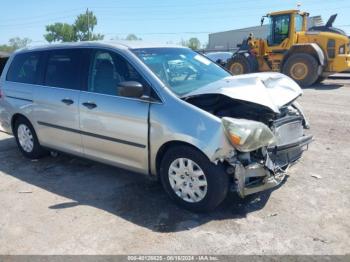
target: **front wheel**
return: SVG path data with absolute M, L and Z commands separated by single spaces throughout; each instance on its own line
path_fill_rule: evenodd
M 167 151 L 162 159 L 160 169 L 160 179 L 165 190 L 172 199 L 177 203 L 187 209 L 198 212 L 208 211 L 213 209 L 219 205 L 225 198 L 227 194 L 229 186 L 229 178 L 220 164 L 216 165 L 210 162 L 207 157 L 197 150 L 188 146 L 178 146 Z
M 305 87 L 310 86 L 315 83 L 319 76 L 318 69 L 319 65 L 316 59 L 312 55 L 308 54 L 294 54 L 288 58 L 286 62 L 283 67 L 283 73 L 287 75 L 297 82 L 300 86 Z
M 232 74 L 233 75 L 238 75 L 250 73 L 252 72 L 252 70 L 250 62 L 244 55 L 238 54 L 233 57 L 228 61 L 227 68 Z

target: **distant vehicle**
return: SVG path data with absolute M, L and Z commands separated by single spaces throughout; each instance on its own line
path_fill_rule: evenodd
M 231 52 L 210 52 L 203 54 L 206 56 L 211 60 L 220 65 L 224 67 L 227 65 L 228 60 L 232 57 L 233 53 Z
M 243 42 L 238 51 L 230 60 L 227 65 L 228 70 L 234 75 L 256 72 L 261 72 L 270 71 L 281 72 L 289 76 L 297 82 L 300 86 L 306 87 L 323 80 L 330 75 L 338 72 L 342 72 L 350 69 L 350 42 L 348 37 L 343 30 L 333 27 L 336 15 L 331 16 L 325 26 L 318 26 L 307 29 L 307 21 L 308 13 L 297 10 L 287 10 L 285 11 L 275 12 L 268 14 L 260 20 L 262 25 L 265 17 L 270 18 L 270 34 L 267 39 L 258 39 L 251 35 Z
M 300 87 L 288 77 L 278 73 L 261 73 L 234 77 L 228 72 L 205 57 L 185 47 L 148 45 L 138 41 L 126 43 L 106 43 L 88 42 L 52 45 L 41 47 L 23 49 L 14 53 L 8 61 L 0 78 L 0 126 L 5 132 L 13 133 L 20 151 L 28 158 L 40 158 L 49 150 L 60 151 L 124 168 L 159 178 L 165 190 L 173 200 L 184 207 L 196 211 L 205 211 L 215 208 L 226 197 L 228 190 L 234 186 L 241 197 L 272 188 L 280 184 L 284 179 L 288 166 L 300 158 L 305 148 L 311 141 L 311 136 L 303 134 L 307 123 L 300 107 L 295 101 L 302 93 Z
M 3 71 L 3 67 L 4 68 L 7 61 L 10 56 L 10 53 L 6 52 L 4 52 L 0 51 L 0 76 L 2 71 Z

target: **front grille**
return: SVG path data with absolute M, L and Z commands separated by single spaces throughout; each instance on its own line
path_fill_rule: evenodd
M 282 118 L 274 122 L 273 127 L 274 133 L 277 140 L 277 146 L 289 144 L 294 142 L 305 134 L 304 133 L 302 122 L 302 118 L 299 116 L 288 116 L 283 118 Z

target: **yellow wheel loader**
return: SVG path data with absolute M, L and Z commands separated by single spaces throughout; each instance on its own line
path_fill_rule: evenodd
M 307 21 L 308 13 L 297 10 L 287 10 L 268 14 L 261 19 L 262 25 L 266 16 L 270 19 L 269 34 L 267 39 L 256 39 L 251 35 L 240 45 L 238 50 L 227 63 L 227 69 L 234 75 L 257 72 L 272 71 L 281 72 L 291 77 L 301 86 L 305 87 L 321 81 L 329 75 L 337 72 L 341 72 L 350 69 L 350 46 L 349 39 L 345 32 L 332 26 L 335 19 L 336 15 L 331 16 L 326 25 L 312 27 L 307 30 Z

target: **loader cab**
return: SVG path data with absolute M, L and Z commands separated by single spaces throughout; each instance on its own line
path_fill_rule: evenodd
M 306 27 L 306 21 L 307 13 L 301 13 L 297 10 L 288 10 L 286 11 L 276 12 L 268 14 L 266 17 L 268 17 L 270 21 L 269 26 L 269 32 L 267 42 L 270 47 L 274 47 L 278 46 L 282 49 L 289 48 L 295 41 L 295 33 L 305 31 Z
M 270 16 L 270 22 L 269 35 L 267 40 L 269 45 L 272 46 L 280 45 L 283 41 L 289 37 L 291 15 L 289 14 L 281 14 L 283 15 Z

